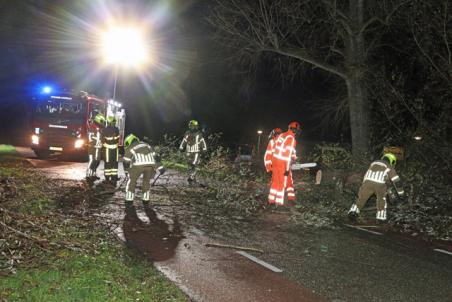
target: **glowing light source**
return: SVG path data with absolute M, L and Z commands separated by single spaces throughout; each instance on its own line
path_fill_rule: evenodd
M 262 130 L 258 130 L 257 133 L 258 134 L 260 135 L 264 132 Z
M 417 141 L 420 141 L 424 138 L 420 135 L 416 135 L 412 138 Z
M 84 144 L 84 140 L 82 139 L 77 139 L 74 144 L 74 147 L 77 149 L 81 148 L 81 146 L 82 148 Z
M 116 64 L 129 67 L 138 67 L 145 62 L 146 62 L 148 54 L 148 50 L 143 33 L 138 28 L 128 27 L 113 27 L 103 33 L 102 36 L 101 46 L 104 59 L 107 64 Z
M 48 94 L 52 92 L 52 87 L 48 86 L 44 86 L 42 90 L 42 93 Z
M 32 140 L 32 144 L 37 145 L 39 144 L 39 136 L 37 135 L 32 135 L 31 138 Z

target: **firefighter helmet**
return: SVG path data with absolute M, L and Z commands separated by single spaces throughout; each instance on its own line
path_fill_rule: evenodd
M 382 158 L 383 159 L 387 159 L 387 160 L 392 167 L 394 167 L 396 164 L 397 159 L 395 155 L 392 153 L 385 153 Z
M 295 121 L 294 121 L 290 123 L 289 122 L 288 129 L 291 130 L 297 135 L 301 132 L 301 127 L 300 123 L 299 123 Z
M 106 120 L 108 125 L 115 125 L 116 123 L 116 118 L 113 116 L 108 116 Z
M 126 148 L 131 145 L 134 140 L 139 141 L 139 138 L 133 134 L 129 134 L 124 140 L 124 147 L 126 147 Z
M 268 139 L 271 140 L 269 139 L 275 138 L 282 133 L 282 129 L 280 128 L 276 128 L 274 129 L 270 132 L 269 137 Z
M 191 120 L 188 125 L 189 127 L 189 129 L 194 130 L 198 129 L 199 125 L 198 121 L 196 120 Z
M 106 120 L 104 115 L 100 113 L 96 114 L 96 115 L 94 119 L 94 122 L 99 125 L 104 125 Z

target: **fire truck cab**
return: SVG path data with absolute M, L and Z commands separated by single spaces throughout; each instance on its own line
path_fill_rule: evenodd
M 54 153 L 61 154 L 86 155 L 88 144 L 88 131 L 94 127 L 93 122 L 95 116 L 99 113 L 116 118 L 116 124 L 120 131 L 120 146 L 122 146 L 124 134 L 125 120 L 126 116 L 121 104 L 115 101 L 103 99 L 85 92 L 78 93 L 43 94 L 33 100 L 31 147 L 35 153 L 39 158 L 45 158 Z

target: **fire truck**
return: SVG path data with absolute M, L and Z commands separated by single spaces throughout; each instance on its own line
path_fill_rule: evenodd
M 103 114 L 107 117 L 113 115 L 116 119 L 116 125 L 120 131 L 120 146 L 122 146 L 125 126 L 125 111 L 120 103 L 113 100 L 103 99 L 83 91 L 78 93 L 41 94 L 39 97 L 34 98 L 33 102 L 31 146 L 38 158 L 45 158 L 53 154 L 66 154 L 87 157 L 88 139 L 88 132 L 95 127 L 93 123 L 95 115 L 99 113 Z

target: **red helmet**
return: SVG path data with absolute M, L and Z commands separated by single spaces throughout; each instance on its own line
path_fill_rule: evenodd
M 288 128 L 289 130 L 292 129 L 301 130 L 301 128 L 300 123 L 299 123 L 295 121 L 294 121 L 290 123 L 289 124 Z
M 275 138 L 282 133 L 282 129 L 280 128 L 276 128 L 272 130 L 269 135 L 269 139 L 274 138 Z

